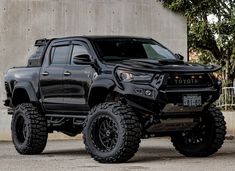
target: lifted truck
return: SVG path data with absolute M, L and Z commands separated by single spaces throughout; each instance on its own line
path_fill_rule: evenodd
M 12 116 L 12 122 L 11 126 L 13 142 L 17 151 L 21 154 L 38 154 L 43 151 L 47 143 L 48 133 L 55 131 L 60 131 L 70 136 L 74 136 L 83 132 L 84 141 L 87 151 L 95 160 L 105 163 L 127 162 L 137 152 L 141 138 L 153 136 L 170 136 L 174 146 L 182 155 L 193 157 L 204 157 L 214 154 L 223 144 L 226 132 L 226 124 L 222 113 L 211 104 L 220 97 L 221 83 L 212 73 L 218 71 L 220 67 L 213 65 L 190 64 L 183 61 L 181 55 L 174 54 L 164 46 L 152 39 L 146 38 L 115 36 L 82 36 L 75 37 L 44 39 L 35 41 L 36 51 L 29 59 L 27 67 L 16 67 L 9 69 L 5 77 L 5 88 L 8 95 L 4 105 L 9 108 L 9 112 Z

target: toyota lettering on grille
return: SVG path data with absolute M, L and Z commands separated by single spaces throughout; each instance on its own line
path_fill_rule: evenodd
M 179 88 L 182 87 L 187 86 L 185 87 L 200 86 L 198 85 L 207 87 L 210 86 L 211 86 L 211 81 L 208 75 L 197 74 L 193 75 L 181 74 L 170 74 L 168 78 L 168 86 L 171 87 L 175 87 L 175 86 Z
M 190 85 L 197 84 L 200 82 L 198 80 L 194 79 L 175 79 L 174 81 L 176 85 L 183 85 L 181 84 L 186 85 Z

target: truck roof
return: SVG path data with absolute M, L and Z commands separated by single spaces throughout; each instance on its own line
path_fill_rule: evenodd
M 132 36 L 128 36 L 112 35 L 93 35 L 91 36 L 76 36 L 62 37 L 47 39 L 45 38 L 36 40 L 35 42 L 35 46 L 40 46 L 47 45 L 45 44 L 52 40 L 56 40 L 55 39 L 57 40 L 70 39 L 80 38 L 89 39 L 105 39 L 120 38 L 138 39 L 152 39 L 148 37 L 142 37 Z

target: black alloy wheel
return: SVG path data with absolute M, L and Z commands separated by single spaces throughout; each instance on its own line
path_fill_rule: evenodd
M 93 107 L 91 111 L 88 115 L 84 124 L 83 134 L 84 142 L 87 152 L 97 161 L 104 163 L 116 163 L 125 162 L 132 158 L 137 151 L 139 146 L 141 135 L 141 125 L 139 119 L 130 107 L 122 104 L 118 102 L 106 102 Z
M 217 152 L 222 146 L 224 142 L 226 133 L 226 123 L 223 116 L 222 112 L 218 109 L 214 107 L 210 107 L 208 110 L 203 113 L 202 112 L 202 117 L 197 121 L 198 123 L 192 130 L 183 132 L 180 132 L 173 135 L 171 137 L 172 142 L 176 150 L 180 152 L 182 154 L 189 157 L 206 157 L 211 155 Z
M 116 146 L 118 139 L 118 131 L 117 124 L 111 117 L 103 115 L 102 115 L 96 119 L 92 125 L 91 130 L 91 138 L 93 143 L 96 147 L 99 150 L 103 152 L 108 152 L 112 150 Z

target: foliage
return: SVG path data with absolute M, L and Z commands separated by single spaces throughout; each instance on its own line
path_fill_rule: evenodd
M 172 0 L 160 0 L 164 6 L 173 11 L 181 14 L 188 18 L 188 44 L 190 52 L 195 52 L 199 55 L 199 59 L 203 62 L 207 62 L 216 63 L 223 66 L 224 71 L 223 75 L 225 80 L 227 80 L 227 85 L 231 85 L 232 82 L 235 78 L 235 0 Z

